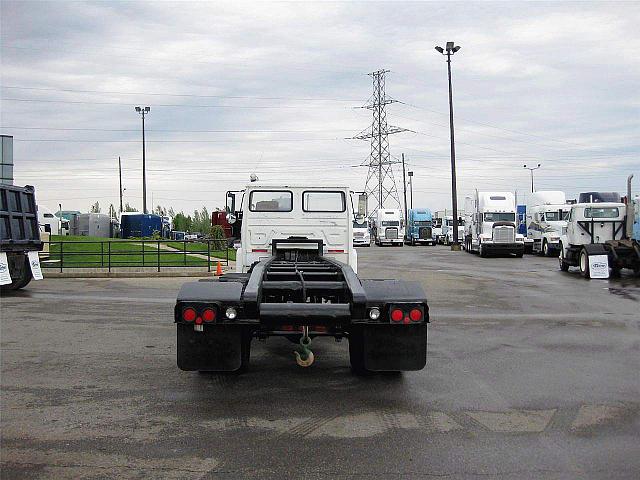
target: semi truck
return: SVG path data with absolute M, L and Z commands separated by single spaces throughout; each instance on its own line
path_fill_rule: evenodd
M 453 241 L 453 216 L 447 216 L 443 219 L 442 228 L 442 243 L 445 245 L 450 245 Z M 460 240 L 464 239 L 465 233 L 465 222 L 463 218 L 459 216 L 458 221 L 458 239 Z
M 374 238 L 375 244 L 379 246 L 389 245 L 402 247 L 404 244 L 404 221 L 402 211 L 398 209 L 378 209 L 375 214 L 372 231 Z
M 590 279 L 595 276 L 593 269 L 598 268 L 598 277 L 619 276 L 622 268 L 631 269 L 637 277 L 640 273 L 640 242 L 633 237 L 634 219 L 636 215 L 634 203 L 631 194 L 631 182 L 633 175 L 628 177 L 628 189 L 627 202 L 605 201 L 617 197 L 593 192 L 579 195 L 582 202 L 571 205 L 567 222 L 566 232 L 561 238 L 559 260 L 560 270 L 566 272 L 573 266 L 577 266 L 582 276 Z M 587 199 L 598 199 L 594 202 L 583 202 Z
M 332 337 L 337 341 L 348 339 L 350 364 L 355 372 L 420 370 L 425 366 L 429 312 L 426 294 L 419 283 L 410 281 L 361 279 L 358 274 L 356 249 L 352 245 L 353 210 L 348 187 L 258 185 L 254 181 L 241 192 L 227 192 L 230 224 L 242 217 L 241 245 L 237 253 L 236 271 L 222 275 L 218 281 L 189 282 L 183 285 L 178 295 L 174 311 L 177 339 L 177 364 L 180 369 L 190 371 L 242 371 L 249 367 L 251 340 L 280 336 L 297 343 L 293 357 L 300 366 L 307 367 L 314 363 L 315 357 L 311 347 L 312 338 Z M 241 198 L 239 209 L 235 208 L 236 198 Z
M 526 222 L 525 220 L 527 238 L 533 242 L 532 249 L 533 253 L 537 253 L 546 256 L 557 256 L 559 251 L 560 242 L 560 238 L 567 225 L 567 220 L 569 209 L 564 192 L 560 191 L 538 191 L 530 194 L 526 207 Z
M 38 253 L 43 249 L 38 222 L 38 213 L 34 187 L 29 185 L 22 187 L 5 184 L 0 184 L 0 291 L 5 292 L 20 289 L 26 286 L 33 278 L 40 279 L 41 275 Z
M 492 254 L 501 254 L 514 255 L 520 258 L 524 255 L 524 236 L 516 232 L 516 206 L 513 194 L 509 192 L 476 192 L 475 197 L 466 197 L 465 208 L 466 219 L 465 226 L 464 248 L 469 253 L 478 252 L 482 258 Z
M 369 229 L 369 223 L 367 217 L 356 217 L 353 221 L 353 246 L 363 246 L 370 247 L 371 241 L 371 237 Z
M 405 243 L 412 245 L 420 244 L 435 245 L 436 241 L 436 238 L 433 232 L 432 215 L 431 211 L 426 208 L 418 208 L 416 209 L 411 209 L 407 212 L 408 220 L 405 230 Z

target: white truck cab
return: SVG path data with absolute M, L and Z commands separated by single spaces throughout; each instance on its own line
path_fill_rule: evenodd
M 323 255 L 349 265 L 357 273 L 357 255 L 352 243 L 354 217 L 350 191 L 348 187 L 318 187 L 266 185 L 251 183 L 243 192 L 241 204 L 241 245 L 236 254 L 236 273 L 246 273 L 254 263 L 268 258 L 272 255 L 273 239 L 287 241 L 278 245 L 280 250 L 288 248 L 295 252 L 318 247 L 303 240 L 322 240 Z M 230 216 L 230 223 L 235 223 L 236 219 Z M 296 238 L 304 241 L 296 243 Z
M 369 228 L 369 220 L 365 217 L 358 217 L 353 220 L 353 242 L 354 246 L 364 246 L 369 247 L 371 242 L 371 238 Z
M 564 192 L 558 191 L 539 191 L 531 194 L 527 203 L 526 210 L 526 224 L 527 238 L 533 240 L 533 252 L 542 254 L 545 256 L 550 256 L 559 252 L 560 244 L 560 238 L 567 225 L 567 218 L 569 214 L 570 205 L 567 205 Z
M 442 240 L 444 245 L 450 245 L 453 241 L 453 216 L 446 216 L 443 220 L 441 229 Z M 462 242 L 464 238 L 465 234 L 465 221 L 461 216 L 458 220 L 458 239 Z
M 565 234 L 561 236 L 561 245 L 566 258 L 568 249 L 594 243 L 599 244 L 611 240 L 619 240 L 623 238 L 623 223 L 625 219 L 626 207 L 625 203 L 610 202 L 602 203 L 580 203 L 572 205 L 568 216 Z
M 382 246 L 386 244 L 391 245 L 403 246 L 405 233 L 404 228 L 404 221 L 402 211 L 398 209 L 377 209 L 374 224 L 374 237 L 376 245 Z
M 518 257 L 522 257 L 524 252 L 524 236 L 516 232 L 516 207 L 514 195 L 509 192 L 476 192 L 474 199 L 467 197 L 465 207 L 466 216 L 465 227 L 465 249 L 469 252 L 478 252 L 483 258 L 491 253 L 502 254 L 514 254 Z

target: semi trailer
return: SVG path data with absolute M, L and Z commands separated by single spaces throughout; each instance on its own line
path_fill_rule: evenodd
M 5 292 L 24 288 L 33 279 L 42 279 L 38 254 L 43 249 L 38 222 L 38 213 L 34 187 L 29 185 L 22 187 L 5 184 L 0 184 L 0 291 Z
M 410 281 L 361 279 L 357 273 L 357 253 L 352 244 L 353 210 L 348 187 L 263 186 L 252 183 L 241 193 L 228 192 L 228 207 L 230 224 L 242 217 L 241 246 L 237 253 L 236 272 L 222 275 L 219 281 L 190 282 L 182 286 L 174 310 L 177 333 L 177 364 L 180 369 L 190 371 L 241 371 L 249 367 L 251 340 L 280 336 L 297 343 L 293 356 L 300 367 L 309 367 L 316 359 L 311 348 L 312 339 L 331 336 L 337 341 L 348 339 L 350 364 L 355 372 L 420 370 L 425 366 L 429 312 L 426 294 L 419 283 Z M 240 206 L 236 211 L 235 202 L 241 196 Z
M 465 211 L 466 215 L 464 245 L 465 250 L 470 253 L 477 252 L 482 258 L 492 254 L 499 254 L 514 255 L 521 258 L 524 252 L 524 236 L 518 233 L 516 229 L 516 206 L 513 194 L 509 192 L 480 192 L 476 191 L 475 196 L 466 198 Z
M 636 215 L 635 206 L 631 194 L 631 182 L 633 175 L 628 177 L 628 193 L 626 203 L 606 200 L 620 198 L 619 194 L 591 192 L 579 195 L 582 202 L 571 205 L 567 222 L 566 232 L 562 236 L 560 242 L 559 266 L 561 271 L 568 271 L 571 266 L 578 267 L 581 275 L 587 278 L 606 278 L 610 276 L 619 276 L 622 269 L 631 269 L 635 275 L 640 275 L 640 242 L 633 237 L 634 219 Z M 588 199 L 598 201 L 590 202 L 583 202 Z

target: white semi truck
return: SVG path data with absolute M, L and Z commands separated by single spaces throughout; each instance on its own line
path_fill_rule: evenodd
M 558 191 L 540 191 L 530 194 L 526 207 L 526 226 L 527 238 L 533 241 L 533 253 L 538 253 L 548 256 L 557 255 L 560 247 L 560 238 L 567 225 L 567 219 L 570 207 L 566 202 L 566 198 L 564 192 Z
M 464 249 L 469 252 L 478 252 L 482 258 L 492 254 L 514 254 L 521 259 L 524 253 L 524 236 L 516 232 L 516 206 L 514 196 L 511 192 L 476 192 L 474 197 L 467 197 L 465 204 L 465 211 L 466 217 L 465 226 Z
M 177 362 L 180 369 L 190 371 L 242 371 L 249 367 L 251 340 L 279 336 L 299 343 L 294 355 L 299 366 L 308 367 L 315 361 L 311 346 L 312 338 L 332 337 L 337 340 L 348 339 L 350 361 L 354 372 L 419 370 L 425 367 L 429 313 L 425 291 L 418 282 L 399 280 L 365 280 L 357 275 L 356 252 L 352 245 L 352 222 L 354 218 L 349 188 L 343 187 L 263 186 L 253 181 L 241 194 L 241 205 L 236 209 L 234 192 L 227 192 L 232 205 L 227 204 L 231 225 L 241 223 L 241 246 L 237 254 L 237 272 L 224 274 L 216 281 L 188 282 L 181 287 L 174 310 L 177 338 Z
M 445 245 L 450 245 L 453 241 L 453 216 L 446 216 L 443 221 L 442 226 L 441 234 L 442 238 L 442 243 Z M 458 219 L 458 237 L 459 241 L 463 241 L 465 233 L 465 222 L 461 215 Z
M 634 218 L 635 214 L 631 193 L 631 175 L 628 179 L 628 187 L 627 204 L 620 202 L 600 202 L 578 203 L 571 206 L 567 222 L 566 233 L 561 237 L 559 261 L 560 270 L 568 271 L 571 266 L 579 266 L 580 273 L 586 278 L 592 278 L 592 268 L 598 267 L 604 278 L 608 277 L 610 268 L 612 276 L 618 276 L 622 268 L 632 269 L 635 275 L 640 275 L 640 242 L 633 237 Z M 581 194 L 582 199 L 596 199 L 591 191 L 589 196 Z
M 362 216 L 363 217 L 356 217 L 353 221 L 353 246 L 364 246 L 369 247 L 371 242 L 371 237 L 369 229 L 369 222 L 366 217 Z
M 402 247 L 404 243 L 405 230 L 403 225 L 404 221 L 402 211 L 398 209 L 378 209 L 374 219 L 373 232 L 375 244 L 379 246 L 388 245 L 393 245 Z

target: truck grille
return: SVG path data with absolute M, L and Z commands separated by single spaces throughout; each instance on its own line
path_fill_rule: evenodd
M 510 226 L 500 226 L 494 228 L 493 235 L 493 239 L 494 243 L 515 243 L 515 228 Z
M 419 228 L 419 238 L 421 239 L 430 240 L 432 237 L 432 231 L 431 227 L 423 227 Z
M 397 239 L 398 237 L 398 229 L 396 228 L 386 228 L 385 233 L 385 237 L 388 239 Z
M 358 238 L 364 237 L 364 233 L 362 232 L 355 232 L 354 236 Z

